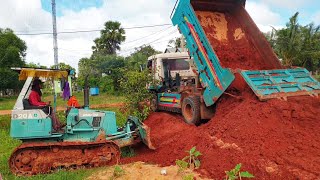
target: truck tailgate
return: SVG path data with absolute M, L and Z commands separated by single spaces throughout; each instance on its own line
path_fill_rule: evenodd
M 241 74 L 242 76 L 256 95 L 261 100 L 265 100 L 275 98 L 280 98 L 285 99 L 290 96 L 297 96 L 304 95 L 317 96 L 320 92 L 320 83 L 312 77 L 306 69 L 302 68 L 298 68 L 294 69 L 288 69 L 272 70 L 250 71 L 242 71 Z

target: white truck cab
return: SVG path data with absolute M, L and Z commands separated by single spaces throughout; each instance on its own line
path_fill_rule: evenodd
M 154 55 L 148 58 L 148 64 L 147 66 L 151 71 L 154 75 L 153 76 L 155 80 L 163 81 L 163 80 L 171 77 L 171 78 L 175 79 L 177 73 L 179 75 L 182 81 L 183 80 L 184 80 L 197 77 L 192 68 L 193 61 L 187 52 L 176 52 L 172 53 L 165 53 Z

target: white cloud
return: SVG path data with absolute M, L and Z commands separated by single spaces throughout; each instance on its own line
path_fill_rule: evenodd
M 315 24 L 318 25 L 320 24 L 320 11 L 316 13 L 315 13 L 312 19 Z
M 63 16 L 57 18 L 57 23 L 58 31 L 87 30 L 102 29 L 105 21 L 112 20 L 120 21 L 123 27 L 129 27 L 146 25 L 163 24 L 171 23 L 169 16 L 174 2 L 170 0 L 155 1 L 157 0 L 138 0 L 134 1 L 122 0 L 105 0 L 103 6 L 98 8 L 92 7 L 76 12 L 67 10 L 63 10 Z M 51 14 L 42 9 L 40 0 L 12 0 L 1 2 L 0 11 L 0 22 L 1 28 L 8 27 L 16 31 L 17 34 L 22 33 L 32 33 L 52 31 Z M 63 34 L 58 34 L 59 62 L 64 62 L 76 67 L 81 57 L 89 57 L 91 54 L 91 49 L 94 39 L 99 36 L 99 32 L 93 32 L 89 33 Z M 134 51 L 134 47 L 141 45 L 150 43 L 157 49 L 163 51 L 166 47 L 168 41 L 178 35 L 176 28 L 170 28 L 159 33 L 155 33 L 167 27 L 159 27 L 157 28 L 150 28 L 126 30 L 127 42 L 149 35 L 149 37 L 130 43 L 125 43 L 122 47 L 121 55 L 128 55 Z M 48 66 L 53 65 L 53 41 L 51 35 L 43 35 L 39 36 L 19 36 L 26 42 L 28 47 L 26 61 L 38 63 Z
M 312 4 L 316 3 L 319 0 L 264 0 L 260 2 L 263 2 L 269 4 L 273 6 L 278 7 L 289 9 L 296 9 Z
M 277 13 L 272 11 L 267 5 L 261 3 L 251 2 L 253 1 L 248 1 L 246 5 L 246 9 L 252 18 L 258 26 L 261 31 L 266 32 L 271 30 L 272 29 L 271 26 L 276 27 L 278 27 L 281 22 L 281 18 L 280 14 Z

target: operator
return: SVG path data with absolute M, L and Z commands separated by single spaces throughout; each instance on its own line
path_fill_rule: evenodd
M 47 106 L 47 107 L 49 106 L 51 102 L 50 101 L 46 103 L 47 102 L 42 102 L 41 98 L 42 94 L 41 90 L 42 88 L 43 82 L 39 79 L 35 79 L 33 82 L 32 88 L 31 92 L 29 96 L 29 101 L 30 105 L 35 106 L 45 106 L 43 107 Z M 49 108 L 48 111 L 45 113 L 49 114 Z
M 52 108 L 50 105 L 51 102 L 42 102 L 41 98 L 42 94 L 41 90 L 43 87 L 43 83 L 40 79 L 36 78 L 33 82 L 31 92 L 29 96 L 29 102 L 31 106 L 43 107 L 42 109 L 46 114 L 51 115 L 51 118 L 53 122 L 52 125 L 54 130 L 57 131 L 61 128 L 61 124 L 54 113 L 52 113 Z

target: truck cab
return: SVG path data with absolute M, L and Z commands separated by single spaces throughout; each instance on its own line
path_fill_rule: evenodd
M 214 112 L 211 107 L 206 107 L 203 100 L 201 98 L 202 89 L 199 80 L 198 73 L 193 61 L 188 52 L 171 52 L 169 53 L 163 53 L 151 56 L 148 59 L 147 67 L 152 75 L 155 85 L 149 85 L 149 89 L 154 95 L 151 101 L 151 109 L 155 111 L 161 110 L 162 111 L 167 111 L 179 113 L 182 113 L 185 118 L 185 121 L 190 124 L 199 124 L 201 119 L 207 119 L 211 118 Z M 198 104 L 195 109 L 193 104 Z
M 171 78 L 172 80 L 176 80 L 176 76 L 178 75 L 180 77 L 181 81 L 185 81 L 196 78 L 196 75 L 191 64 L 193 60 L 192 60 L 187 52 L 176 52 L 172 53 L 165 53 L 154 55 L 148 58 L 148 68 L 151 72 L 153 74 L 153 78 L 157 81 L 161 81 L 159 82 L 165 81 Z

